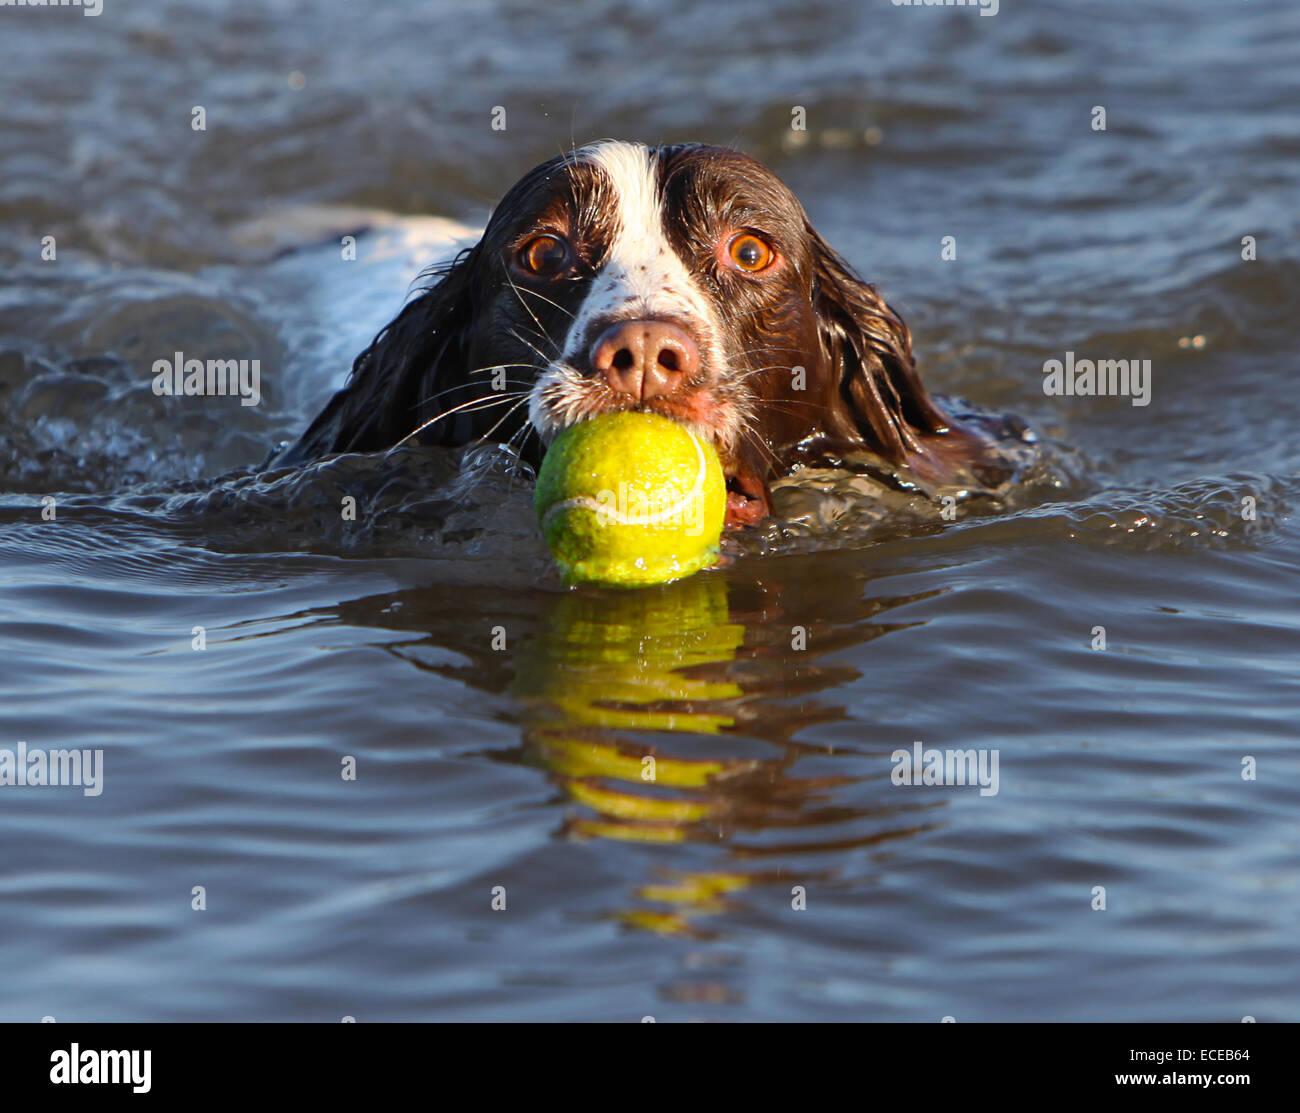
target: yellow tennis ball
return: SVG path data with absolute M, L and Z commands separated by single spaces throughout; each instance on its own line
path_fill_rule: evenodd
M 623 412 L 601 415 L 564 429 L 550 446 L 539 471 L 534 501 L 544 537 L 567 583 L 587 582 L 621 586 L 643 586 L 683 578 L 715 562 L 726 509 L 725 479 L 714 448 L 676 421 L 653 413 Z

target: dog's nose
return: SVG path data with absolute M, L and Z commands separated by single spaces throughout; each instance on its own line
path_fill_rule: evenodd
M 665 321 L 641 319 L 620 322 L 605 330 L 597 339 L 591 350 L 591 363 L 594 374 L 603 376 L 613 390 L 644 400 L 674 393 L 699 370 L 700 360 L 698 345 L 684 329 Z

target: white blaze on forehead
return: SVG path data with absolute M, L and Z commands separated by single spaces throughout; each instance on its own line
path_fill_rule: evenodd
M 661 207 L 662 202 L 656 168 L 647 147 L 639 144 L 617 141 L 608 141 L 588 147 L 584 152 L 586 162 L 600 169 L 611 184 L 617 209 L 619 232 L 610 252 L 610 263 L 620 256 L 628 263 L 643 261 L 645 257 L 657 255 L 661 249 L 668 249 L 663 230 Z
M 564 359 L 573 359 L 582 345 L 596 339 L 589 332 L 600 321 L 642 318 L 669 318 L 691 327 L 702 344 L 710 344 L 716 336 L 710 303 L 667 238 L 664 228 L 663 202 L 654 159 L 644 145 L 611 140 L 582 149 L 578 156 L 601 171 L 608 182 L 615 215 L 616 232 L 606 259 L 591 286 L 566 340 Z

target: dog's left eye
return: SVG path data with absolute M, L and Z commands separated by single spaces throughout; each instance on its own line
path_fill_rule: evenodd
M 773 262 L 774 252 L 770 244 L 753 233 L 742 233 L 731 240 L 728 246 L 728 257 L 732 264 L 741 270 L 751 273 L 756 273 L 765 269 Z
M 550 234 L 542 234 L 533 237 L 524 243 L 517 253 L 518 264 L 528 273 L 542 277 L 551 277 L 562 271 L 569 261 L 569 250 L 567 244 L 557 236 Z

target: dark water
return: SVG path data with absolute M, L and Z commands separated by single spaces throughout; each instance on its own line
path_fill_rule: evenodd
M 0 786 L 0 1019 L 611 1019 L 1296 1019 L 1300 990 L 1298 475 L 1295 320 L 1300 303 L 1300 10 L 1288 0 L 1002 3 L 999 15 L 865 3 L 193 3 L 104 1 L 104 14 L 0 8 L 0 746 L 102 748 L 104 791 Z M 786 520 L 745 541 L 730 568 L 643 593 L 559 592 L 530 518 L 527 481 L 490 452 L 455 461 L 415 451 L 252 477 L 271 444 L 299 429 L 425 266 L 470 226 L 523 170 L 567 145 L 604 136 L 736 143 L 767 161 L 798 191 L 820 229 L 907 315 L 932 386 L 1029 419 L 1048 448 L 1044 466 L 1014 497 L 945 523 L 901 496 L 833 475 L 784 493 Z M 262 404 L 154 396 L 150 366 L 174 353 L 262 361 Z M 1065 354 L 1153 361 L 1151 403 L 1042 394 L 1042 363 Z M 893 785 L 891 753 L 914 744 L 998 752 L 1000 788 Z M 404 213 L 360 237 L 357 262 L 342 261 L 336 236 L 376 221 L 338 206 Z M 359 521 L 339 520 L 346 494 L 359 499 Z

